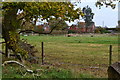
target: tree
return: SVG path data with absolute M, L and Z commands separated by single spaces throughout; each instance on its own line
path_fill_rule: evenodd
M 26 23 L 25 21 L 23 26 L 21 26 L 20 30 L 33 30 L 34 29 L 34 25 L 31 23 L 26 21 Z
M 69 26 L 67 24 L 65 21 L 66 20 L 60 19 L 58 17 L 57 21 L 54 17 L 53 19 L 49 20 L 49 23 L 48 21 L 50 28 L 52 28 L 57 27 L 54 29 L 58 30 L 61 30 Z
M 88 4 L 87 6 L 82 9 L 82 10 L 84 14 L 83 18 L 85 22 L 86 26 L 86 33 L 87 31 L 88 26 L 92 24 L 93 23 L 92 18 L 93 20 L 94 13 L 92 13 L 92 10 L 89 6 L 88 8 Z
M 2 31 L 3 31 L 2 35 L 5 41 L 6 45 L 7 48 L 12 50 L 16 56 L 16 58 L 18 58 L 17 55 L 19 54 L 23 57 L 21 58 L 27 59 L 34 56 L 34 47 L 31 46 L 25 43 L 21 40 L 20 41 L 20 36 L 17 31 L 19 29 L 21 29 L 25 22 L 33 23 L 31 24 L 36 25 L 37 20 L 38 18 L 42 18 L 44 20 L 46 19 L 47 21 L 54 16 L 56 19 L 60 17 L 61 19 L 66 20 L 72 21 L 79 18 L 81 13 L 81 10 L 79 8 L 75 10 L 74 7 L 74 5 L 69 2 L 38 2 L 7 2 L 5 3 L 1 3 L 4 5 L 2 6 L 3 12 Z M 8 55 L 7 49 L 6 48 L 6 58 Z M 55 29 L 56 26 L 55 26 L 51 31 L 54 29 Z

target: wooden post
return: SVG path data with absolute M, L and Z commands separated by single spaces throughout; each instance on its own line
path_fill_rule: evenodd
M 112 63 L 112 45 L 110 45 L 109 50 L 109 67 Z
M 44 63 L 44 45 L 42 41 L 41 45 L 42 49 L 42 55 L 41 53 L 42 59 L 42 66 Z
M 6 41 L 5 48 L 5 55 L 8 59 L 8 48 L 7 43 Z

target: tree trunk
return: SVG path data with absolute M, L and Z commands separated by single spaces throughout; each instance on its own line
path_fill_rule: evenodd
M 14 54 L 16 57 L 16 58 L 20 58 L 16 55 L 21 55 L 23 59 L 24 58 L 25 59 L 32 58 L 36 55 L 32 54 L 36 52 L 34 49 L 34 47 L 29 44 L 26 43 L 20 40 L 20 36 L 17 31 L 18 28 L 19 30 L 20 26 L 20 21 L 17 20 L 17 9 L 13 8 L 15 9 L 11 9 L 5 12 L 3 13 L 5 13 L 3 19 L 2 23 L 3 21 L 2 28 L 2 35 L 6 43 L 6 57 L 8 57 L 8 53 L 7 48 L 12 50 Z
M 14 45 L 19 41 L 20 37 L 17 33 L 16 35 L 16 27 L 20 24 L 18 23 L 20 22 L 16 23 L 18 21 L 15 21 L 17 16 L 16 14 L 17 10 L 15 9 L 11 9 L 7 11 L 4 13 L 4 15 L 2 23 L 2 35 L 6 43 L 6 58 L 8 55 L 8 51 L 7 50 L 8 48 L 13 50 L 14 52 L 16 48 L 14 48 L 16 47 L 11 45 Z M 14 41 L 13 39 L 14 36 Z

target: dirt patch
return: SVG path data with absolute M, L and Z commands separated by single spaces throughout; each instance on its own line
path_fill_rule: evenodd
M 100 46 L 103 46 L 103 44 L 91 44 L 88 46 L 98 46 L 96 47 Z

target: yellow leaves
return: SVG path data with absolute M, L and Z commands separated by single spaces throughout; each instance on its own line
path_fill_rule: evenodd
M 28 52 L 20 48 L 18 42 L 17 44 L 18 40 L 17 42 L 17 36 L 19 36 L 19 34 L 18 34 L 14 31 L 9 31 L 9 34 L 8 34 L 10 37 L 10 41 L 6 42 L 10 44 L 9 45 L 13 47 L 14 49 L 15 47 L 15 53 L 21 53 L 22 56 L 23 54 L 23 56 L 28 54 Z
M 85 16 L 84 13 L 81 12 L 80 14 L 82 17 Z
M 10 43 L 10 41 L 7 41 L 7 43 Z
M 9 33 L 10 39 L 13 43 L 17 41 L 16 38 L 16 36 L 20 35 L 12 31 L 9 31 Z

